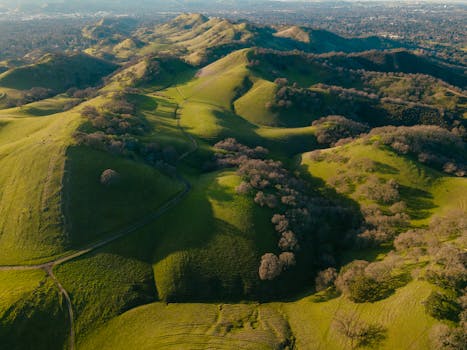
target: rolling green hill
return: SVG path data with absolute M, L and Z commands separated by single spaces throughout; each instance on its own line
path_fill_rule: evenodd
M 12 350 L 113 349 L 400 349 L 429 350 L 433 326 L 446 325 L 460 329 L 460 322 L 431 313 L 426 302 L 435 290 L 455 299 L 462 296 L 462 289 L 448 284 L 462 278 L 465 242 L 467 183 L 465 176 L 465 118 L 467 111 L 464 71 L 408 50 L 370 51 L 398 47 L 399 43 L 379 38 L 344 38 L 326 31 L 301 27 L 271 27 L 186 13 L 154 28 L 137 28 L 131 19 L 104 20 L 83 29 L 83 35 L 94 44 L 85 54 L 48 54 L 35 64 L 14 68 L 0 74 L 0 107 L 0 130 L 0 345 Z M 21 97 L 34 86 L 52 90 L 58 95 L 11 107 L 6 98 Z M 71 87 L 83 89 L 99 85 L 94 94 L 63 93 Z M 343 325 L 345 316 L 364 331 L 352 340 L 355 330 Z M 118 65 L 92 56 L 110 58 L 127 64 L 117 71 Z M 440 272 L 451 273 L 444 279 L 436 276 Z
M 240 179 L 232 173 L 222 172 L 202 176 L 198 181 L 193 182 L 194 190 L 183 204 L 160 222 L 160 236 L 154 254 L 154 276 L 159 298 L 170 301 L 190 300 L 222 299 L 231 297 L 235 299 L 254 293 L 257 286 L 257 261 L 264 252 L 274 248 L 274 233 L 268 219 L 269 212 L 256 206 L 251 200 L 236 193 L 235 188 L 240 183 Z M 176 220 L 179 216 L 189 218 L 188 220 Z
M 20 90 L 26 90 L 38 87 L 54 90 L 56 93 L 63 92 L 72 87 L 81 88 L 97 85 L 101 82 L 101 79 L 114 71 L 117 67 L 115 64 L 94 58 L 84 54 L 73 54 L 69 55 L 61 54 L 48 54 L 32 65 L 15 68 L 0 75 L 0 86 Z
M 294 302 L 266 304 L 167 304 L 156 303 L 133 309 L 116 318 L 100 329 L 96 330 L 82 345 L 82 349 L 124 349 L 129 348 L 152 349 L 156 348 L 177 349 L 188 347 L 195 349 L 204 349 L 209 346 L 218 349 L 266 349 L 286 347 L 311 350 L 321 347 L 328 349 L 341 349 L 350 347 L 350 343 L 332 328 L 333 317 L 341 312 L 356 312 L 359 318 L 372 322 L 381 322 L 388 327 L 387 335 L 379 348 L 388 350 L 405 346 L 409 343 L 413 349 L 425 349 L 430 346 L 427 334 L 436 321 L 424 314 L 423 305 L 417 301 L 424 298 L 432 291 L 428 284 L 421 282 L 414 282 L 403 288 L 387 300 L 373 304 L 355 305 L 342 298 L 338 298 L 323 302 L 317 302 L 309 297 Z

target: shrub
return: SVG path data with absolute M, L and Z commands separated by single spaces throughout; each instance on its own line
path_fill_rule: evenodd
M 261 280 L 272 280 L 278 277 L 281 273 L 283 268 L 280 260 L 276 255 L 271 253 L 268 253 L 262 256 L 260 265 L 259 270 L 259 276 Z
M 433 317 L 439 320 L 450 320 L 455 322 L 459 322 L 459 315 L 461 311 L 460 306 L 455 299 L 445 294 L 433 291 L 424 303 L 426 312 Z
M 340 140 L 345 139 L 350 139 L 368 131 L 369 127 L 366 125 L 346 118 L 342 116 L 332 115 L 314 121 L 312 125 L 317 128 L 316 135 L 318 143 L 333 146 Z
M 377 276 L 371 276 L 371 271 L 367 272 L 366 269 L 371 265 L 366 261 L 356 260 L 342 268 L 335 282 L 337 289 L 349 297 L 353 301 L 358 303 L 378 301 L 385 298 L 394 291 L 394 289 L 390 282 L 391 281 L 391 277 L 389 273 L 380 274 Z
M 399 251 L 406 250 L 411 248 L 420 247 L 425 244 L 425 240 L 423 236 L 424 232 L 423 230 L 410 230 L 405 232 L 398 235 L 394 241 L 394 247 Z
M 295 251 L 299 249 L 299 244 L 297 239 L 295 235 L 292 231 L 287 231 L 282 233 L 282 236 L 278 244 L 279 248 L 284 251 Z
M 369 264 L 369 262 L 362 260 L 355 260 L 350 263 L 341 269 L 338 276 L 335 281 L 336 288 L 343 293 L 348 295 L 350 291 L 349 292 L 349 287 L 352 281 L 358 276 L 364 274 L 364 270 Z
M 348 287 L 349 291 L 349 298 L 356 303 L 373 302 L 384 299 L 391 294 L 394 290 L 387 281 L 383 280 L 378 281 L 375 278 L 364 275 L 359 275 L 352 279 L 349 283 Z
M 110 169 L 105 169 L 102 173 L 100 177 L 100 183 L 106 186 L 111 186 L 117 184 L 120 180 L 120 174 L 114 170 Z
M 375 176 L 370 176 L 365 184 L 360 187 L 360 193 L 372 200 L 374 200 L 383 204 L 392 204 L 399 200 L 400 197 L 398 189 L 399 187 L 398 183 L 393 179 L 391 179 L 385 182 Z
M 241 195 L 245 195 L 249 193 L 250 193 L 251 189 L 252 191 L 252 186 L 248 183 L 244 181 L 242 181 L 236 188 L 236 190 L 237 194 Z
M 334 268 L 327 268 L 327 269 L 320 271 L 315 279 L 315 288 L 317 292 L 322 291 L 328 288 L 333 285 L 338 275 L 337 272 L 338 271 Z
M 430 336 L 433 347 L 434 350 L 467 350 L 467 333 L 464 329 L 460 327 L 456 328 L 450 328 L 449 326 L 442 324 L 433 327 L 431 331 Z
M 279 260 L 281 264 L 283 269 L 288 269 L 296 265 L 296 261 L 294 253 L 290 252 L 284 252 L 279 255 Z
M 417 158 L 421 161 L 449 173 L 455 173 L 459 176 L 465 176 L 465 164 L 467 163 L 466 148 L 465 143 L 460 136 L 440 127 L 431 125 L 419 125 L 411 127 L 396 127 L 390 126 L 373 129 L 369 134 L 368 139 L 378 135 L 381 143 L 390 147 L 397 153 L 405 154 L 409 154 Z

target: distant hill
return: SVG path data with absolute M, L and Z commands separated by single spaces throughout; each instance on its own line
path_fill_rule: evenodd
M 372 49 L 377 49 L 377 50 L 400 47 L 403 45 L 395 41 L 374 36 L 358 38 L 346 38 L 325 30 L 307 28 L 305 27 L 292 26 L 292 27 L 285 29 L 274 34 L 275 37 L 286 38 L 297 42 L 304 43 L 301 47 L 304 51 L 321 53 L 324 52 L 336 51 L 341 52 L 349 52 L 364 51 Z
M 72 87 L 83 88 L 96 85 L 100 82 L 102 78 L 108 75 L 117 69 L 117 65 L 109 62 L 92 57 L 88 55 L 79 53 L 80 54 L 49 54 L 40 59 L 37 63 L 12 69 L 0 75 L 0 86 L 13 89 L 26 90 L 36 87 L 51 89 L 57 92 L 62 92 Z
M 353 54 L 346 56 L 335 56 L 331 59 L 334 63 L 354 69 L 363 69 L 372 71 L 389 72 L 397 72 L 417 74 L 427 74 L 443 80 L 449 83 L 463 88 L 467 87 L 467 75 L 464 69 L 460 67 L 453 66 L 437 60 L 410 52 L 406 50 L 399 49 L 390 51 L 376 51 L 376 50 L 360 53 Z
M 400 43 L 390 40 L 376 37 L 358 38 L 345 38 L 325 30 L 317 30 L 296 26 L 280 31 L 270 27 L 262 27 L 243 21 L 236 22 L 219 18 L 211 18 L 198 14 L 184 14 L 171 21 L 156 28 L 155 32 L 156 36 L 162 36 L 172 43 L 184 47 L 193 55 L 200 54 L 210 48 L 224 45 L 241 44 L 249 47 L 254 46 L 284 50 L 302 50 L 306 52 L 318 52 L 316 53 L 335 51 L 350 52 L 401 47 Z
M 113 40 L 117 41 L 122 39 L 124 37 L 130 35 L 131 32 L 136 29 L 137 21 L 134 19 L 127 17 L 121 18 L 105 18 L 93 25 L 89 25 L 83 28 L 82 33 L 83 36 L 89 39 L 96 40 Z
M 242 20 L 234 21 L 217 17 L 210 17 L 200 14 L 192 14 L 186 13 L 153 28 L 143 27 L 133 31 L 131 29 L 133 24 L 128 19 L 122 20 L 104 20 L 92 26 L 86 27 L 83 31 L 83 36 L 99 41 L 91 53 L 105 58 L 105 54 L 119 58 L 123 57 L 117 53 L 121 47 L 129 45 L 128 39 L 142 43 L 142 46 L 134 45 L 133 55 L 143 55 L 160 51 L 181 54 L 191 63 L 201 65 L 212 62 L 236 50 L 249 47 L 259 47 L 285 51 L 298 50 L 312 53 L 321 53 L 334 51 L 345 52 L 355 52 L 375 49 L 379 50 L 402 47 L 400 42 L 378 37 L 354 38 L 345 38 L 328 31 L 295 26 L 284 29 L 278 29 L 268 26 L 262 26 Z

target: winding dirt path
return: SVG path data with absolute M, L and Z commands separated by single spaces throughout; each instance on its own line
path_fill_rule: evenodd
M 129 235 L 151 223 L 163 215 L 178 204 L 188 195 L 192 188 L 191 183 L 180 174 L 176 172 L 175 178 L 184 185 L 184 189 L 164 204 L 158 210 L 138 221 L 116 232 L 112 235 L 103 240 L 92 244 L 73 253 L 45 263 L 33 265 L 22 265 L 0 266 L 0 271 L 19 271 L 36 270 L 40 269 L 44 270 L 47 274 L 55 283 L 60 293 L 64 298 L 66 302 L 70 322 L 69 343 L 69 350 L 75 350 L 75 339 L 74 312 L 72 302 L 69 294 L 52 271 L 57 266 L 88 254 L 113 242 Z M 181 155 L 178 159 L 179 162 L 198 150 L 198 143 L 194 137 L 185 131 L 181 125 L 180 120 L 179 110 L 186 100 L 177 87 L 177 90 L 184 100 L 181 104 L 177 104 L 176 108 L 174 112 L 174 117 L 177 121 L 177 126 L 183 135 L 188 139 L 191 144 L 191 148 L 186 152 Z

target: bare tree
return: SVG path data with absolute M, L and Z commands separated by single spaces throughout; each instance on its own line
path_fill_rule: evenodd
M 263 255 L 261 259 L 261 263 L 259 269 L 259 275 L 262 280 L 273 280 L 281 274 L 283 268 L 280 260 L 276 255 L 271 253 L 266 253 L 268 254 Z
M 358 314 L 354 312 L 355 313 L 341 313 L 337 314 L 333 321 L 332 326 L 337 332 L 344 336 L 349 340 L 351 349 L 355 349 L 363 347 L 369 347 L 374 348 L 382 342 L 386 336 L 386 331 L 383 326 L 376 324 L 371 324 L 359 319 Z
M 105 169 L 101 175 L 100 180 L 101 184 L 105 185 L 106 186 L 110 186 L 115 184 L 119 182 L 120 178 L 120 174 L 114 170 L 110 169 Z

